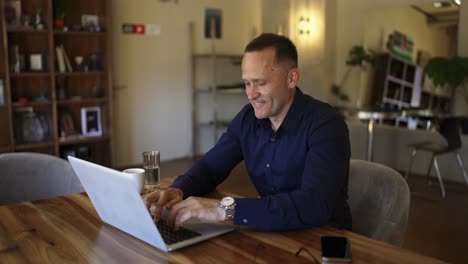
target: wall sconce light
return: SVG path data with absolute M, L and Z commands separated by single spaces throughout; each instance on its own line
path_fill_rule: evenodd
M 303 35 L 307 36 L 311 34 L 311 25 L 310 18 L 308 17 L 301 16 L 299 19 L 299 35 Z

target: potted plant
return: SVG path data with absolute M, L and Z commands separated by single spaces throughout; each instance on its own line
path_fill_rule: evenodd
M 432 81 L 435 86 L 443 86 L 448 85 L 452 90 L 452 95 L 454 95 L 456 90 L 460 92 L 463 97 L 467 106 L 468 106 L 468 57 L 460 57 L 456 56 L 456 57 L 447 58 L 443 57 L 435 57 L 429 60 L 425 68 L 426 73 Z M 466 117 L 462 119 L 462 129 L 464 134 L 468 134 L 468 120 Z
M 347 79 L 353 67 L 359 67 L 363 71 L 367 71 L 367 64 L 373 65 L 375 61 L 376 56 L 375 52 L 371 50 L 367 50 L 361 46 L 353 46 L 348 53 L 348 57 L 346 61 L 346 65 L 349 66 L 345 74 L 341 80 L 339 84 L 333 84 L 331 87 L 331 93 L 337 97 L 340 101 L 345 102 L 349 102 L 349 96 L 345 93 L 343 91 L 342 87 L 344 83 Z
M 65 24 L 64 21 L 66 14 L 70 11 L 71 7 L 70 2 L 66 0 L 55 0 L 53 1 L 55 20 L 55 27 L 58 29 L 63 29 Z

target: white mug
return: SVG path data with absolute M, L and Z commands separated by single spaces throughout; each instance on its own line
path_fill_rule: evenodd
M 145 170 L 141 168 L 129 168 L 122 171 L 122 172 L 130 176 L 130 178 L 134 183 L 136 187 L 138 192 L 141 193 L 143 192 L 145 183 Z

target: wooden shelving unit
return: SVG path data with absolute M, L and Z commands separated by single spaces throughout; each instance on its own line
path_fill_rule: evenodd
M 375 84 L 372 95 L 372 101 L 381 107 L 386 110 L 397 111 L 414 107 L 419 107 L 420 105 L 421 90 L 423 70 L 420 66 L 405 61 L 388 54 L 384 54 L 377 59 L 377 69 L 376 73 Z
M 11 13 L 7 13 L 8 0 L 0 0 L 0 78 L 4 83 L 5 104 L 0 106 L 0 152 L 30 151 L 46 153 L 62 157 L 73 152 L 74 147 L 87 154 L 87 159 L 111 167 L 112 116 L 111 37 L 109 33 L 111 26 L 111 0 L 64 0 L 70 8 L 65 15 L 65 25 L 69 30 L 55 28 L 54 0 L 20 0 L 22 18 L 16 21 L 24 22 L 25 17 L 30 18 L 30 25 L 19 24 L 11 19 Z M 102 132 L 100 136 L 82 136 L 81 109 L 85 107 L 98 107 L 100 111 Z M 58 66 L 57 46 L 63 46 L 72 68 L 64 72 Z M 83 14 L 98 17 L 98 27 L 81 26 Z M 46 131 L 47 136 L 41 138 L 40 134 L 33 137 L 25 132 L 24 127 L 28 126 L 29 130 L 33 130 L 34 125 Z M 31 57 L 35 54 L 41 54 L 42 69 L 38 69 L 31 66 L 34 62 Z M 33 24 L 37 13 L 41 14 L 42 26 L 38 27 Z M 84 60 L 79 69 L 75 61 L 76 56 L 81 56 Z M 24 113 L 38 113 L 42 119 Z M 28 125 L 24 120 L 23 114 L 30 118 Z

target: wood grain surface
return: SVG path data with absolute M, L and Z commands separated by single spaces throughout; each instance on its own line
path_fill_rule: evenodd
M 442 263 L 441 261 L 431 258 L 350 232 L 327 227 L 281 232 L 264 232 L 238 226 L 235 231 L 201 243 L 169 253 L 163 252 L 101 221 L 88 197 L 84 194 L 70 195 L 0 207 L 0 263 L 196 263 L 321 263 L 321 254 L 320 237 L 325 235 L 346 236 L 350 240 L 354 263 Z M 167 179 L 161 186 L 167 186 L 171 179 Z M 295 255 L 302 248 L 301 253 Z

